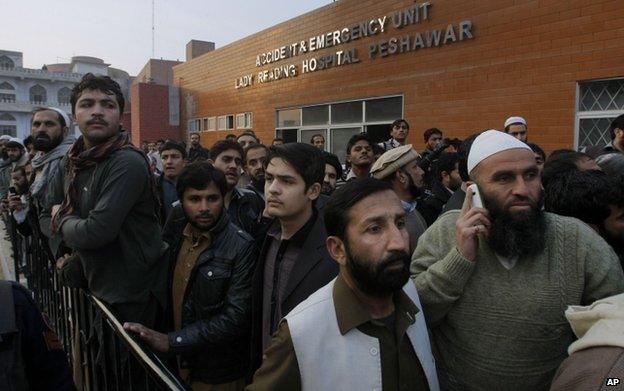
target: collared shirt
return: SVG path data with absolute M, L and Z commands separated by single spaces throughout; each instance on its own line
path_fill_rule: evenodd
M 280 320 L 287 314 L 282 313 L 281 304 L 285 297 L 288 280 L 310 231 L 316 222 L 318 213 L 313 206 L 313 213 L 309 220 L 288 240 L 281 238 L 281 227 L 277 219 L 266 234 L 270 241 L 264 264 L 263 285 L 263 310 L 262 333 L 263 351 L 267 348 L 273 334 L 276 330 Z
M 205 251 L 212 243 L 211 234 L 207 231 L 203 232 L 198 236 L 193 230 L 190 224 L 187 224 L 183 231 L 184 239 L 177 257 L 173 278 L 171 295 L 172 301 L 175 331 L 181 330 L 182 316 L 182 307 L 185 293 L 191 273 L 201 253 Z
M 339 330 L 343 335 L 355 328 L 364 333 L 379 340 L 381 357 L 382 390 L 429 390 L 427 379 L 409 338 L 406 333 L 408 327 L 414 323 L 415 316 L 419 311 L 416 306 L 402 290 L 397 291 L 394 296 L 395 311 L 394 330 L 390 330 L 385 322 L 373 319 L 354 293 L 339 274 L 333 289 L 333 296 Z M 287 322 L 280 323 L 279 329 L 266 353 L 265 359 L 261 367 L 255 374 L 253 383 L 247 388 L 248 391 L 255 390 L 282 389 L 301 390 L 301 377 L 295 352 Z
M 393 138 L 390 139 L 384 142 L 377 144 L 386 151 L 402 146 L 402 144 Z
M 164 218 L 166 219 L 170 212 L 173 207 L 173 205 L 178 199 L 176 188 L 176 184 L 170 181 L 166 177 L 162 176 L 163 201 L 163 205 L 165 214 Z

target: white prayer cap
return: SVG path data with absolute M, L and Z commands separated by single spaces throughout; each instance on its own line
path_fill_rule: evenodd
M 59 108 L 53 107 L 42 106 L 40 109 L 53 111 L 60 115 L 64 120 L 65 124 L 65 126 L 71 128 L 71 123 L 69 115 L 63 110 Z
M 522 124 L 526 126 L 527 124 L 525 119 L 521 117 L 517 116 L 508 117 L 504 124 L 504 128 L 507 128 L 507 126 L 515 124 Z
M 18 147 L 24 149 L 25 149 L 24 145 L 22 140 L 16 137 L 9 139 L 6 145 L 6 147 Z
M 479 163 L 491 156 L 504 151 L 512 149 L 525 149 L 532 152 L 531 148 L 525 143 L 506 133 L 495 130 L 487 130 L 476 137 L 470 149 L 467 164 L 468 173 L 470 174 Z
M 0 138 L 1 141 L 7 141 L 11 140 L 12 137 L 9 135 L 1 135 Z

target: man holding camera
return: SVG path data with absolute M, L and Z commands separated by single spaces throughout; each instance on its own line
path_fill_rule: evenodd
M 409 125 L 406 120 L 402 119 L 398 119 L 393 122 L 391 132 L 391 138 L 384 142 L 378 144 L 384 151 L 386 151 L 405 145 L 406 139 L 409 133 Z

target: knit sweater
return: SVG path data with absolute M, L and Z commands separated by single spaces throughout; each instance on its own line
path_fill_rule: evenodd
M 510 271 L 503 267 L 484 239 L 480 237 L 478 252 L 474 263 L 461 256 L 456 247 L 455 236 L 455 224 L 460 212 L 452 210 L 442 215 L 421 237 L 412 258 L 411 270 L 433 337 L 437 353 L 439 377 L 443 389 L 458 390 L 525 390 L 536 391 L 548 388 L 556 370 L 567 355 L 566 350 L 575 337 L 564 315 L 567 305 L 586 305 L 598 299 L 624 292 L 624 275 L 616 255 L 601 237 L 579 220 L 546 213 L 545 249 L 540 255 L 529 258 L 521 258 Z

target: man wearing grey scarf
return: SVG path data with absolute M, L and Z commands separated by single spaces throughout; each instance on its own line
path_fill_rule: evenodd
M 70 132 L 71 123 L 69 117 L 63 110 L 52 107 L 40 107 L 33 112 L 31 131 L 33 137 L 34 147 L 38 152 L 32 160 L 33 176 L 31 180 L 30 192 L 35 205 L 40 211 L 45 199 L 50 179 L 53 178 L 59 167 L 59 162 L 76 140 Z M 50 216 L 39 215 L 40 228 L 43 234 L 50 238 Z

